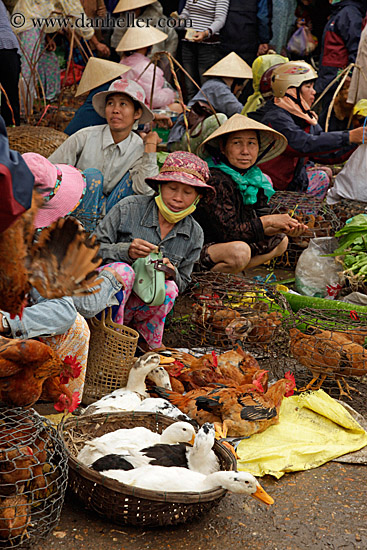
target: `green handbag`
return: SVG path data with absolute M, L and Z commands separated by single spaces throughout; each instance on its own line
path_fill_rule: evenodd
M 165 273 L 168 273 L 171 277 L 175 275 L 175 272 L 170 268 L 162 264 L 163 256 L 161 252 L 155 253 L 151 252 L 146 258 L 139 258 L 131 265 L 135 273 L 135 278 L 133 288 L 134 293 L 146 304 L 152 306 L 159 306 L 163 304 L 166 296 L 165 279 Z

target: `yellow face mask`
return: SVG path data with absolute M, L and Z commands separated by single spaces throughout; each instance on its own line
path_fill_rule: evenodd
M 160 212 L 166 221 L 170 223 L 175 224 L 187 216 L 193 213 L 196 209 L 196 207 L 202 195 L 198 195 L 193 203 L 187 208 L 183 210 L 178 212 L 174 212 L 167 207 L 163 201 L 161 194 L 161 186 L 159 186 L 159 196 L 155 197 L 155 201 Z

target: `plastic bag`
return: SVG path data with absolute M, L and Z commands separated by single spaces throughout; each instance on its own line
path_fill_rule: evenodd
M 367 188 L 365 178 L 367 171 L 367 145 L 360 145 L 353 153 L 341 171 L 336 177 L 334 186 L 328 191 L 327 198 L 327 204 L 335 204 L 343 198 L 364 202 L 367 202 Z
M 319 238 L 311 239 L 308 247 L 300 256 L 296 267 L 295 276 L 295 283 L 296 289 L 299 293 L 304 295 L 323 298 L 328 297 L 334 298 L 341 288 L 338 272 L 342 271 L 341 266 L 337 264 L 334 257 L 323 256 L 332 253 L 338 246 L 338 241 L 332 237 Z
M 301 26 L 293 34 L 289 40 L 286 48 L 289 53 L 300 56 L 306 56 L 313 52 L 317 46 L 318 43 L 316 38 L 312 35 L 310 31 L 307 27 Z

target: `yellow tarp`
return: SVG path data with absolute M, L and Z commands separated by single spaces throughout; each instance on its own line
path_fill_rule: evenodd
M 337 402 L 322 390 L 319 390 L 284 399 L 281 406 L 279 424 L 271 426 L 263 433 L 255 434 L 248 439 L 241 441 L 236 450 L 239 456 L 238 469 L 248 471 L 257 476 L 268 474 L 280 479 L 286 472 L 312 469 L 344 454 L 358 450 L 367 445 L 367 433 L 353 418 L 342 405 Z

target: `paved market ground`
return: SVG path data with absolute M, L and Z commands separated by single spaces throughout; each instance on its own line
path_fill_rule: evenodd
M 53 531 L 48 539 L 31 550 L 146 550 L 184 550 L 188 549 L 203 550 L 226 550 L 230 548 L 253 550 L 342 550 L 367 549 L 367 466 L 344 464 L 332 462 L 317 469 L 285 475 L 279 481 L 268 476 L 260 481 L 276 502 L 269 509 L 252 499 L 228 494 L 211 513 L 194 522 L 171 528 L 146 530 L 120 525 L 114 525 L 86 510 L 71 494 L 67 497 L 59 525 Z

